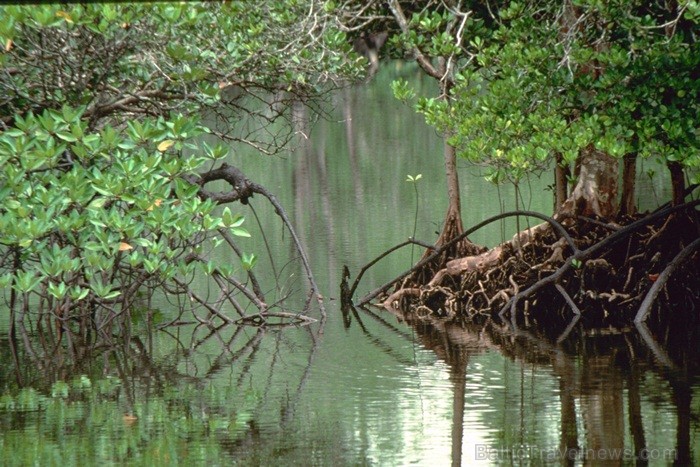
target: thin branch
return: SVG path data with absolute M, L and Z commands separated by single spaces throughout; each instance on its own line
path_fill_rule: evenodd
M 652 305 L 662 287 L 664 286 L 675 269 L 682 264 L 691 253 L 700 246 L 700 238 L 698 238 L 679 252 L 667 266 L 652 285 L 639 308 L 638 312 L 634 319 L 634 323 L 641 323 L 645 321 Z
M 434 67 L 430 61 L 418 48 L 414 46 L 410 50 L 421 68 L 430 76 L 439 80 L 444 76 Z M 391 11 L 402 32 L 407 35 L 410 31 L 409 25 L 402 8 L 398 0 L 390 0 L 388 3 Z
M 309 261 L 300 240 L 295 231 L 285 211 L 275 196 L 262 186 L 258 184 L 251 182 L 251 187 L 254 192 L 261 194 L 267 198 L 274 207 L 276 212 L 288 229 L 299 254 L 308 279 L 319 306 L 322 317 L 326 319 L 326 311 L 323 302 L 323 297 L 313 275 Z
M 564 298 L 567 303 L 573 311 L 575 315 L 581 315 L 581 311 L 573 300 L 568 293 L 561 284 L 555 283 L 556 288 Z

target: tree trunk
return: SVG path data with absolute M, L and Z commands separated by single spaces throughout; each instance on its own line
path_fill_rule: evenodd
M 448 194 L 448 207 L 443 228 L 435 244 L 438 248 L 453 239 L 464 231 L 461 213 L 461 201 L 459 181 L 456 160 L 456 151 L 455 147 L 447 143 L 447 135 L 444 144 L 444 159 L 446 174 Z M 476 246 L 467 238 L 458 242 L 452 247 L 446 250 L 444 258 L 447 260 L 480 253 L 481 249 Z M 426 250 L 426 254 L 431 253 Z
M 605 153 L 590 146 L 581 151 L 579 158 L 579 171 L 577 184 L 571 194 L 558 211 L 557 215 L 578 215 L 590 217 L 596 216 L 605 219 L 613 218 L 617 211 L 618 169 L 618 161 Z
M 555 174 L 554 211 L 560 208 L 566 200 L 568 195 L 568 179 L 570 175 L 570 171 L 569 166 L 564 164 L 563 157 L 559 152 L 556 156 Z
M 679 205 L 684 202 L 685 194 L 685 181 L 682 166 L 679 162 L 668 161 L 667 165 L 671 174 L 672 192 L 672 205 Z
M 636 204 L 634 198 L 635 193 L 636 171 L 636 153 L 629 153 L 624 156 L 623 161 L 622 192 L 620 206 L 620 215 L 633 215 L 636 211 Z
M 459 186 L 459 181 L 456 163 L 456 149 L 445 141 L 444 144 L 444 158 L 448 197 L 448 207 L 442 231 L 436 243 L 437 246 L 441 246 L 459 234 L 463 232 L 463 226 L 461 216 L 461 200 Z
M 463 232 L 459 185 L 456 163 L 456 149 L 446 142 L 450 135 L 445 135 L 444 157 L 448 188 L 448 208 L 442 231 L 436 243 L 438 247 L 446 243 Z M 440 97 L 449 104 L 451 87 L 454 83 L 453 74 L 454 62 L 444 57 L 438 57 L 437 64 L 429 57 L 425 55 L 419 48 L 414 46 L 410 51 L 421 69 L 429 76 L 439 81 Z M 481 251 L 478 247 L 465 238 L 447 251 L 442 259 L 450 259 L 477 253 Z M 388 5 L 396 22 L 403 33 L 407 35 L 411 32 L 410 26 L 399 0 L 389 0 Z M 448 33 L 457 24 L 452 22 L 447 29 Z M 426 251 L 425 256 L 430 253 Z

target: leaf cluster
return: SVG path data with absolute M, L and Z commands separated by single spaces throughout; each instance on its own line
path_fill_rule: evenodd
M 697 124 L 700 119 L 700 75 L 700 50 L 696 18 L 688 13 L 664 12 L 663 5 L 651 3 L 578 1 L 570 12 L 554 7 L 537 9 L 513 2 L 501 12 L 501 23 L 484 42 L 474 66 L 463 70 L 453 96 L 454 107 L 433 112 L 426 106 L 420 108 L 433 123 L 452 130 L 455 135 L 453 141 L 467 158 L 489 165 L 500 180 L 504 176 L 518 180 L 524 173 L 548 166 L 554 155 L 562 155 L 565 163 L 573 162 L 584 147 L 592 146 L 615 157 L 633 154 L 642 157 L 657 157 L 664 161 L 679 161 L 697 178 L 700 165 L 700 145 Z M 572 14 L 571 25 L 563 24 L 562 15 Z M 662 25 L 676 20 L 674 32 Z
M 454 79 L 454 86 L 448 88 L 448 97 L 419 98 L 415 105 L 427 122 L 448 136 L 463 157 L 488 167 L 488 176 L 492 181 L 518 180 L 526 174 L 550 167 L 555 156 L 567 163 L 574 162 L 583 148 L 594 147 L 615 157 L 630 154 L 681 163 L 693 181 L 700 180 L 700 143 L 698 129 L 700 118 L 700 46 L 698 42 L 700 8 L 695 1 L 664 2 L 577 0 L 569 2 L 542 1 L 490 1 L 485 9 L 481 2 L 460 3 L 461 12 L 451 3 L 429 3 L 412 16 L 408 30 L 393 39 L 395 43 L 445 65 L 442 70 L 447 74 L 451 63 L 454 67 L 454 75 L 444 74 L 443 80 Z M 404 101 L 414 100 L 415 92 L 402 81 L 393 85 L 395 96 Z
M 89 131 L 80 111 L 65 107 L 61 111 L 47 110 L 37 116 L 31 113 L 15 119 L 15 126 L 0 134 L 0 245 L 3 251 L 0 284 L 25 297 L 34 294 L 66 312 L 86 306 L 109 305 L 115 301 L 129 302 L 139 286 L 147 280 L 165 282 L 175 278 L 185 279 L 200 269 L 211 268 L 208 263 L 194 260 L 201 250 L 203 241 L 217 234 L 219 228 L 227 228 L 236 236 L 250 236 L 241 226 L 243 218 L 227 209 L 218 215 L 214 201 L 199 199 L 199 186 L 187 182 L 182 176 L 192 174 L 206 162 L 224 157 L 227 153 L 224 149 L 193 145 L 192 138 L 205 131 L 195 119 L 179 116 L 167 121 L 163 118 L 128 122 L 126 129 L 118 130 L 106 124 L 100 131 Z M 196 152 L 194 156 L 184 156 L 185 151 Z
M 335 11 L 324 2 L 286 2 L 269 0 L 252 5 L 247 2 L 139 3 L 2 6 L 3 21 L 0 25 L 0 42 L 5 48 L 0 57 L 0 118 L 9 125 L 14 115 L 23 115 L 30 111 L 39 114 L 46 108 L 59 109 L 65 104 L 86 107 L 85 117 L 93 128 L 105 117 L 131 115 L 166 116 L 173 111 L 183 113 L 211 111 L 231 122 L 256 114 L 264 125 L 270 122 L 271 102 L 280 100 L 280 94 L 288 93 L 294 99 L 306 101 L 338 85 L 341 79 L 354 79 L 362 72 L 359 63 L 350 52 L 350 43 L 335 23 Z M 245 140 L 248 134 L 232 135 L 231 139 Z

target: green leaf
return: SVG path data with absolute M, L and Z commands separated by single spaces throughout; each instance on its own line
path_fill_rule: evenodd
M 257 262 L 257 256 L 254 254 L 248 254 L 244 253 L 241 257 L 241 261 L 243 266 L 245 270 L 250 270 L 254 267 Z
M 231 230 L 232 234 L 239 237 L 251 237 L 251 234 L 246 230 L 242 228 L 238 227 L 232 227 Z
M 73 134 L 64 132 L 57 132 L 56 135 L 61 139 L 68 142 L 76 142 L 79 140 Z
M 93 200 L 93 202 L 92 200 L 88 206 L 89 209 L 100 209 L 104 207 L 105 205 L 109 200 L 109 198 L 103 197 L 98 197 Z

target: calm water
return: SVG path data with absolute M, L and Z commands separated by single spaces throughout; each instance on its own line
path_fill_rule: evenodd
M 413 234 L 413 215 L 418 209 L 417 238 L 433 241 L 445 210 L 440 140 L 411 110 L 395 102 L 387 90 L 392 77 L 402 73 L 411 79 L 413 71 L 386 67 L 372 85 L 338 95 L 330 121 L 318 124 L 292 155 L 266 159 L 238 153 L 235 161 L 248 175 L 274 192 L 288 209 L 306 245 L 324 294 L 329 316 L 326 324 L 303 328 L 265 329 L 225 327 L 214 331 L 192 325 L 160 331 L 121 346 L 98 348 L 84 354 L 58 353 L 47 359 L 23 346 L 15 356 L 0 331 L 0 465 L 232 465 L 634 465 L 634 451 L 645 447 L 650 466 L 700 463 L 700 381 L 697 363 L 697 342 L 679 336 L 678 348 L 663 348 L 633 329 L 594 336 L 576 330 L 558 346 L 526 335 L 514 335 L 495 326 L 469 329 L 442 323 L 407 323 L 383 311 L 361 311 L 343 318 L 336 300 L 342 265 L 347 264 L 354 275 L 370 259 Z M 290 261 L 289 239 L 262 198 L 251 202 L 268 236 L 272 260 L 266 255 L 260 233 L 241 246 L 260 255 L 258 269 L 273 298 L 292 293 L 288 307 L 300 310 L 305 288 L 298 263 Z M 464 166 L 461 173 L 465 225 L 516 206 L 513 187 L 491 187 L 479 177 L 479 168 Z M 411 250 L 404 250 L 378 264 L 363 278 L 358 297 L 412 265 Z M 521 206 L 546 213 L 551 211 L 548 176 L 523 182 Z M 491 245 L 511 236 L 517 227 L 514 222 L 494 225 L 475 234 L 471 240 Z M 163 322 L 176 313 L 176 304 L 163 300 L 155 305 Z M 666 195 L 660 186 L 642 185 L 639 192 Z M 405 178 L 419 174 L 417 206 L 414 189 Z M 253 213 L 245 211 L 249 229 L 256 231 Z M 567 449 L 579 454 L 577 460 L 566 460 Z M 136 310 L 135 328 L 145 328 Z

